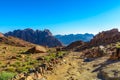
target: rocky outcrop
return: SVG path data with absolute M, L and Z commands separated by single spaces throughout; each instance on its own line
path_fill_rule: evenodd
M 85 42 L 81 41 L 75 41 L 77 42 L 72 42 L 71 44 L 66 47 L 65 46 L 65 50 L 73 50 L 77 47 L 79 47 L 85 44 Z
M 76 48 L 76 51 L 80 51 L 83 50 L 94 47 L 102 45 L 106 46 L 104 45 L 110 45 L 108 44 L 119 42 L 120 40 L 120 31 L 119 33 L 118 29 L 114 29 L 110 30 L 101 32 L 95 36 L 94 37 L 91 41 L 87 43 L 82 46 Z
M 103 46 L 103 49 L 100 45 L 99 47 L 94 47 L 90 49 L 87 49 L 83 51 L 84 55 L 83 53 L 82 57 L 87 58 L 96 58 L 104 56 L 106 54 L 104 48 Z
M 120 31 L 119 33 L 118 29 L 114 29 L 110 30 L 101 32 L 94 37 L 90 42 L 90 45 L 93 46 L 104 45 L 112 43 L 119 41 L 120 41 Z
M 42 46 L 36 46 L 31 48 L 26 52 L 24 53 L 43 53 L 47 52 L 46 48 Z
M 4 35 L 7 36 L 13 36 L 24 40 L 32 43 L 41 45 L 51 47 L 62 46 L 62 43 L 54 37 L 50 31 L 46 29 L 47 30 L 42 31 L 38 30 L 34 31 L 34 30 L 27 28 L 29 29 L 19 30 L 14 30 L 13 32 L 9 32 Z
M 120 60 L 120 43 L 118 43 L 117 42 L 116 47 L 114 51 L 114 53 L 113 51 L 110 57 L 109 60 Z

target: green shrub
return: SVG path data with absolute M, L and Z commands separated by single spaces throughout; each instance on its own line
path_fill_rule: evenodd
M 20 62 L 14 62 L 16 63 L 9 65 L 15 67 L 19 67 L 23 64 Z
M 19 67 L 15 70 L 19 73 L 26 72 L 28 72 L 28 69 L 25 67 Z
M 15 75 L 15 73 L 13 73 L 4 71 L 0 73 L 0 80 L 8 80 L 12 79 Z
M 52 53 L 51 52 L 48 56 L 44 56 L 44 59 L 48 62 L 52 59 L 56 58 L 56 54 Z
M 44 56 L 44 58 L 48 63 L 51 59 L 50 56 Z
M 7 67 L 6 71 L 11 72 L 15 72 L 15 68 L 13 67 Z
M 116 48 L 120 48 L 120 42 L 117 42 L 116 47 Z
M 57 57 L 63 56 L 65 54 L 62 52 L 58 52 L 57 55 Z

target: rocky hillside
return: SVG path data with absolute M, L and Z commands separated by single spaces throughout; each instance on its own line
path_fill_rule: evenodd
M 9 32 L 4 35 L 7 36 L 13 36 L 24 40 L 32 43 L 41 45 L 51 47 L 62 46 L 62 43 L 54 37 L 53 37 L 52 33 L 48 30 L 47 29 L 43 31 L 37 30 L 35 31 L 31 29 L 26 29 L 22 30 L 14 30 L 13 32 Z
M 87 43 L 83 42 L 84 41 L 75 41 L 77 42 L 72 42 L 71 44 L 66 47 L 65 46 L 65 50 L 74 50 L 75 47 L 79 47 Z
M 103 31 L 94 36 L 92 40 L 91 41 L 86 43 L 83 45 L 78 47 L 78 45 L 77 47 L 73 47 L 74 49 L 73 50 L 79 51 L 84 49 L 93 47 L 101 45 L 107 45 L 111 43 L 115 43 L 120 41 L 120 31 L 119 33 L 118 29 L 111 29 L 113 30 Z M 75 43 L 77 44 L 77 42 Z M 68 46 L 70 46 L 69 44 Z M 72 46 L 71 45 L 71 47 L 72 47 Z
M 95 46 L 99 45 L 103 45 L 112 43 L 120 41 L 120 31 L 119 33 L 118 29 L 114 29 L 110 30 L 101 32 L 95 36 L 94 37 L 90 42 L 90 45 L 94 45 Z
M 11 36 L 7 37 L 6 37 L 2 34 L 0 34 L 0 44 L 5 44 L 14 46 L 25 47 L 31 47 L 35 45 L 31 43 L 25 41 Z
M 80 40 L 84 42 L 86 42 L 90 41 L 93 37 L 95 35 L 87 33 L 85 34 L 79 34 L 73 35 L 75 34 L 63 35 L 56 35 L 55 37 L 59 40 L 65 45 L 68 45 L 73 42 Z

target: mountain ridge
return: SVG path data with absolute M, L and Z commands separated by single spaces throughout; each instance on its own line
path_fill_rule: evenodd
M 88 42 L 95 36 L 92 34 L 86 33 L 84 34 L 75 34 L 61 35 L 55 35 L 56 38 L 61 41 L 64 45 L 68 45 L 73 42 L 81 40 L 79 41 Z
M 11 36 L 19 38 L 32 43 L 45 46 L 51 47 L 62 46 L 62 43 L 53 36 L 51 32 L 47 29 L 46 29 L 42 31 L 37 29 L 38 30 L 34 30 L 30 28 L 26 28 L 28 29 L 20 30 L 20 29 L 8 32 L 3 35 L 7 36 Z

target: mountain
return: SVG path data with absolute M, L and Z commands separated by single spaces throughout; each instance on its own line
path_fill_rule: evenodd
M 73 35 L 75 34 L 63 35 L 56 35 L 55 37 L 59 40 L 65 45 L 68 45 L 73 42 L 81 40 L 82 41 L 86 42 L 90 41 L 93 37 L 95 35 L 91 34 L 85 33 L 87 34 L 79 34 Z
M 113 43 L 120 42 L 120 31 L 119 33 L 118 29 L 110 29 L 112 30 L 103 31 L 94 36 L 93 39 L 90 40 L 90 41 L 83 44 L 79 46 L 74 47 L 76 46 L 73 47 L 74 49 L 71 50 L 75 50 L 78 51 L 93 47 L 103 45 L 107 45 Z M 73 45 L 81 43 L 77 41 L 76 41 L 72 43 L 75 44 Z M 65 49 L 68 48 L 66 49 L 70 49 L 67 47 L 72 47 L 71 45 L 68 45 Z
M 62 46 L 62 43 L 53 36 L 51 32 L 47 29 L 43 30 L 45 31 L 36 30 L 34 31 L 33 29 L 27 28 L 28 29 L 20 30 L 15 30 L 11 32 L 6 33 L 3 35 L 7 36 L 11 36 L 19 38 L 32 43 L 41 45 L 51 47 Z

